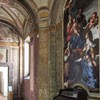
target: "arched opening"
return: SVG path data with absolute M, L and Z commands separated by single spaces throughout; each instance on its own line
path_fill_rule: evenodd
M 7 99 L 8 97 L 8 67 L 0 67 L 0 98 L 4 99 L 5 100 L 9 100 Z
M 64 39 L 64 85 L 66 88 L 71 87 L 76 84 L 78 83 L 84 85 L 90 91 L 94 92 L 98 92 L 99 90 L 99 35 L 98 16 L 98 0 L 91 0 L 87 1 L 83 0 L 67 0 L 64 9 L 64 21 L 63 26 L 64 24 L 64 35 L 63 33 Z
M 29 78 L 30 76 L 30 72 L 29 69 L 30 71 L 29 65 L 30 67 L 29 62 L 30 58 L 29 55 L 30 51 L 29 53 L 30 49 L 29 48 L 30 37 L 29 36 L 25 39 L 24 44 L 24 76 L 25 78 Z
M 14 1 L 10 0 L 1 0 L 0 3 L 1 7 L 0 8 L 0 46 L 0 66 L 7 66 L 9 69 L 9 76 L 8 74 L 9 79 L 9 83 L 8 85 L 9 89 L 8 89 L 12 94 L 12 99 L 17 100 L 25 98 L 33 99 L 33 98 L 38 96 L 36 94 L 35 96 L 37 89 L 37 84 L 35 85 L 37 78 L 35 71 L 37 72 L 37 61 L 38 55 L 37 57 L 38 51 L 38 40 L 36 36 L 32 36 L 38 32 L 38 22 L 37 12 L 37 7 L 33 1 L 27 1 L 29 0 L 24 1 L 16 0 Z M 27 87 L 28 86 L 28 88 L 29 89 L 25 90 Z M 28 81 L 28 84 L 27 83 L 26 81 Z M 24 93 L 27 92 L 26 94 Z M 34 92 L 35 90 L 35 94 Z
M 14 27 L 13 27 L 6 23 L 0 22 L 0 56 L 1 54 L 0 65 L 1 67 L 5 67 L 6 64 L 7 66 L 9 71 L 8 78 L 9 80 L 8 81 L 8 94 L 9 92 L 9 87 L 13 88 L 12 89 L 13 95 L 19 96 L 18 95 L 18 93 L 20 89 L 20 75 L 23 75 L 19 73 L 23 71 L 21 69 L 22 67 L 21 62 L 22 64 L 20 57 L 21 59 L 23 55 L 21 54 L 20 54 L 22 46 L 21 47 L 22 43 L 21 45 L 22 38 L 19 35 L 18 31 L 15 30 Z

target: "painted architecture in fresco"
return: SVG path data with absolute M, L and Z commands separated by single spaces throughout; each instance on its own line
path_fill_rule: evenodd
M 70 87 L 77 83 L 81 84 L 87 87 L 90 91 L 97 90 L 98 90 L 99 86 L 99 28 L 98 24 L 99 20 L 98 15 L 98 7 L 96 8 L 94 8 L 94 3 L 96 1 L 94 0 L 88 1 L 86 5 L 86 1 L 84 4 L 84 0 L 81 0 L 81 5 L 80 2 L 76 2 L 79 0 L 68 0 L 65 6 L 64 15 L 64 84 L 67 88 L 68 85 Z M 95 3 L 96 4 L 98 5 L 98 1 L 97 3 Z M 83 1 L 83 6 L 82 4 Z

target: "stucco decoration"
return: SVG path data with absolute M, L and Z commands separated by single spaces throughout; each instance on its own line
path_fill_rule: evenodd
M 0 62 L 6 62 L 7 60 L 7 52 L 6 51 L 8 50 L 4 49 L 0 49 Z
M 6 25 L 0 24 L 0 42 L 14 42 L 18 43 L 18 36 L 15 31 L 8 26 Z

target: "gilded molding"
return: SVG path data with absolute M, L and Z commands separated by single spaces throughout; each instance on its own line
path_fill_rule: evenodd
M 41 12 L 37 15 L 41 18 L 49 17 L 49 13 L 46 11 L 42 12 Z
M 48 20 L 49 18 L 49 9 L 46 7 L 42 7 L 38 9 L 38 16 L 39 20 Z
M 18 43 L 12 42 L 13 43 L 9 42 L 0 42 L 0 46 L 11 46 L 18 47 Z

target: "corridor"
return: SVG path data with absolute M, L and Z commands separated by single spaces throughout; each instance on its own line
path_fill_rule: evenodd
M 3 96 L 1 92 L 0 94 L 0 100 L 7 100 L 7 97 Z

